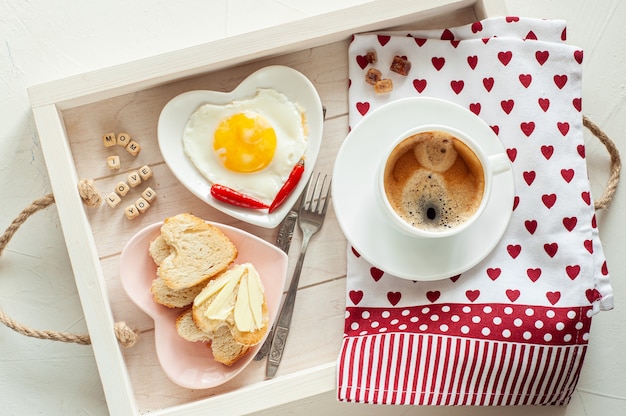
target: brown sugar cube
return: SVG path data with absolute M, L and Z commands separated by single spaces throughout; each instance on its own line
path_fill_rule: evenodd
M 393 89 L 393 83 L 391 79 L 383 79 L 381 80 L 376 82 L 374 86 L 375 93 L 378 94 L 383 94 L 390 93 Z
M 390 70 L 404 76 L 408 75 L 411 68 L 411 62 L 400 56 L 395 55 L 393 59 L 392 63 L 390 67 Z
M 105 197 L 106 201 L 111 208 L 115 208 L 121 201 L 121 200 L 120 196 L 116 193 L 115 192 L 111 192 Z
M 103 142 L 105 147 L 110 147 L 115 145 L 116 143 L 116 138 L 115 133 L 107 133 L 102 136 Z
M 125 215 L 130 221 L 140 215 L 140 212 L 137 207 L 133 204 L 128 206 L 127 206 L 124 211 Z
M 139 174 L 142 180 L 144 180 L 144 181 L 152 177 L 152 171 L 148 165 L 143 165 L 138 171 Z
M 131 141 L 131 136 L 127 133 L 122 132 L 117 135 L 117 143 L 119 146 L 126 147 Z
M 126 149 L 131 155 L 136 156 L 140 151 L 141 150 L 141 146 L 136 142 L 135 141 L 131 141 L 126 147 Z
M 138 171 L 133 171 L 128 174 L 128 184 L 133 188 L 141 184 L 142 180 L 140 175 Z
M 375 64 L 377 61 L 377 55 L 376 51 L 370 51 L 366 53 L 366 58 L 367 62 L 371 64 Z
M 124 182 L 119 182 L 116 186 L 115 188 L 115 192 L 121 197 L 125 196 L 128 193 L 130 189 L 129 185 Z
M 119 156 L 115 155 L 116 156 L 108 156 L 107 159 L 107 164 L 108 168 L 112 170 L 116 169 L 120 169 L 121 163 L 120 165 L 120 160 Z
M 150 206 L 150 205 L 144 198 L 140 198 L 136 200 L 134 206 L 138 209 L 140 213 L 144 213 Z
M 156 193 L 155 192 L 152 188 L 148 187 L 147 187 L 142 194 L 141 193 L 143 199 L 145 199 L 148 203 L 152 203 L 156 197 Z
M 374 85 L 379 81 L 382 79 L 382 74 L 379 70 L 374 68 L 370 68 L 367 72 L 365 78 L 366 82 L 369 84 Z

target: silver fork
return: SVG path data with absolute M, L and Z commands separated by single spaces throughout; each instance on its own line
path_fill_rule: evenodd
M 274 377 L 281 361 L 290 326 L 298 288 L 300 276 L 308 244 L 312 236 L 320 230 L 323 224 L 328 206 L 331 187 L 329 181 L 325 194 L 324 190 L 327 177 L 326 175 L 319 184 L 320 174 L 318 174 L 315 182 L 309 182 L 305 194 L 305 203 L 299 208 L 298 224 L 303 234 L 301 250 L 288 290 L 277 319 L 271 344 L 266 370 L 266 375 L 269 379 Z

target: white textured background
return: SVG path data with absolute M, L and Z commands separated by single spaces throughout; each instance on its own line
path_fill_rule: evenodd
M 47 172 L 35 130 L 26 90 L 29 86 L 261 28 L 366 2 L 362 0 L 132 0 L 0 0 L 0 230 L 4 230 L 18 213 L 33 200 L 50 192 Z M 0 326 L 0 415 L 108 415 L 91 348 L 28 338 Z M 19 322 L 38 328 L 84 333 L 86 329 L 56 210 L 52 207 L 33 216 L 17 233 L 0 259 L 0 308 Z M 584 1 L 580 0 L 504 0 L 510 14 L 568 20 L 568 42 L 585 50 L 583 112 L 604 129 L 625 154 L 626 148 L 626 63 L 626 3 L 619 0 Z M 625 328 L 626 262 L 624 254 L 626 227 L 623 222 L 624 194 L 618 190 L 612 208 L 599 215 L 599 222 L 616 294 L 616 309 L 595 318 L 590 347 L 577 394 L 569 407 L 531 409 L 537 415 L 626 415 L 626 333 Z M 337 408 L 332 393 L 261 413 L 277 415 L 334 413 Z M 601 193 L 608 173 L 606 153 L 588 136 L 589 145 L 587 154 L 596 198 Z M 433 415 L 464 414 L 450 409 L 380 408 L 341 407 L 341 413 L 406 415 L 419 413 Z M 471 414 L 524 414 L 520 409 L 474 410 Z

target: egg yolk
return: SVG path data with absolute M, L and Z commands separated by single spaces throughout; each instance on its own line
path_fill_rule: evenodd
M 235 114 L 221 121 L 214 134 L 213 148 L 214 152 L 225 168 L 231 171 L 242 173 L 256 172 L 268 166 L 272 160 L 276 149 L 276 134 L 272 126 L 265 118 L 258 114 L 250 112 Z

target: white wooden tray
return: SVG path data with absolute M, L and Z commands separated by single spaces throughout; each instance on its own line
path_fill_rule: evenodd
M 316 166 L 317 171 L 331 173 L 336 153 L 347 132 L 347 48 L 352 33 L 397 28 L 437 28 L 461 25 L 492 16 L 506 14 L 502 0 L 387 0 L 378 1 L 93 72 L 31 87 L 29 95 L 84 313 L 110 413 L 116 415 L 154 414 L 163 415 L 181 412 L 192 415 L 206 414 L 207 409 L 219 409 L 219 415 L 249 413 L 335 389 L 335 360 L 342 340 L 345 299 L 345 242 L 331 210 L 323 229 L 315 238 L 307 254 L 289 341 L 277 378 L 265 380 L 265 362 L 254 362 L 233 380 L 213 390 L 187 390 L 169 381 L 159 366 L 155 353 L 152 321 L 128 299 L 119 282 L 118 261 L 121 249 L 132 235 L 145 226 L 181 212 L 191 212 L 206 219 L 235 226 L 274 242 L 277 230 L 260 228 L 239 222 L 206 205 L 179 184 L 163 161 L 156 140 L 157 119 L 162 108 L 168 100 L 182 92 L 195 89 L 229 91 L 254 70 L 270 64 L 287 65 L 300 71 L 314 83 L 327 110 L 322 148 Z M 159 196 L 151 208 L 137 219 L 129 222 L 122 213 L 125 201 L 135 201 L 141 190 L 113 209 L 105 204 L 96 209 L 86 208 L 77 191 L 78 180 L 93 178 L 100 193 L 107 194 L 130 171 L 149 164 L 155 175 L 144 184 L 153 188 Z M 106 166 L 106 152 L 101 140 L 103 133 L 129 132 L 143 148 L 137 157 L 122 154 L 122 170 L 113 174 Z M 142 332 L 139 342 L 131 348 L 119 347 L 112 326 L 118 321 L 123 321 Z M 297 234 L 292 245 L 290 276 L 300 239 Z

